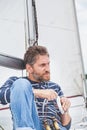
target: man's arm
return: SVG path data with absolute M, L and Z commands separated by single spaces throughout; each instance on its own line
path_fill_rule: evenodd
M 69 112 L 69 108 L 71 104 L 69 100 L 67 100 L 69 99 L 65 97 L 61 97 L 60 100 L 62 107 L 64 111 L 64 114 L 61 114 L 61 121 L 63 126 L 64 126 L 68 125 L 71 121 L 71 118 Z M 52 89 L 47 89 L 43 90 L 39 89 L 33 89 L 33 92 L 35 96 L 36 97 L 40 98 L 44 98 L 48 100 L 52 100 L 57 99 L 58 94 Z
M 71 118 L 69 113 L 69 109 L 71 104 L 69 100 L 67 99 L 69 98 L 64 97 L 63 96 L 60 100 L 62 107 L 64 111 L 64 114 L 61 114 L 61 121 L 63 126 L 64 126 L 68 125 L 71 121 Z
M 39 98 L 43 98 L 49 100 L 47 101 L 52 100 L 53 100 L 57 98 L 58 94 L 52 89 L 42 89 L 44 90 L 40 89 L 33 89 L 33 94 L 34 92 L 35 97 Z
M 71 118 L 69 112 L 65 112 L 65 113 L 61 115 L 62 126 L 63 125 L 64 126 L 68 125 L 71 121 Z
M 10 89 L 12 85 L 14 82 L 15 81 L 19 78 L 15 76 L 12 77 L 8 78 L 6 82 L 0 87 L 0 104 L 6 105 L 6 104 L 10 103 Z M 41 89 L 36 90 L 38 89 L 33 89 L 34 94 L 36 97 L 45 98 L 49 100 L 52 100 L 56 98 L 57 97 L 57 93 L 53 90 L 49 89 L 51 90 L 48 89 L 48 90 L 44 92 L 44 90 L 39 90 Z
M 19 78 L 14 76 L 9 78 L 8 78 L 6 82 L 0 87 L 0 104 L 6 105 L 6 104 L 10 103 L 10 89 L 15 80 L 17 80 Z

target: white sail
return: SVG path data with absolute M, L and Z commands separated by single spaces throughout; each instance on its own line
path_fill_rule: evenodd
M 39 44 L 47 46 L 49 50 L 51 59 L 51 70 L 52 80 L 59 83 L 64 91 L 65 95 L 69 96 L 76 95 L 83 95 L 84 88 L 83 73 L 83 67 L 82 58 L 81 54 L 79 37 L 77 23 L 76 17 L 75 6 L 74 0 L 66 0 L 68 1 L 62 0 L 50 0 L 52 1 L 46 0 L 36 0 L 37 5 L 37 9 L 39 32 Z
M 36 0 L 36 4 L 37 16 L 39 32 L 38 31 L 39 36 L 39 40 L 38 44 L 41 45 L 47 46 L 50 53 L 51 63 L 51 79 L 58 83 L 62 88 L 66 96 L 78 95 L 82 95 L 84 94 L 84 90 L 83 69 L 81 53 L 78 32 L 75 9 L 74 0 L 67 0 L 67 2 L 64 0 L 50 0 L 52 1 L 46 0 Z M 24 15 L 24 1 L 22 0 L 17 1 L 13 2 L 13 0 L 8 0 L 10 1 L 3 1 L 0 5 L 0 10 L 1 8 L 0 15 L 0 28 L 1 26 L 0 33 L 0 37 L 1 35 L 0 42 L 1 46 L 0 48 L 0 52 L 4 52 L 11 55 L 19 57 L 23 57 L 23 56 L 25 49 L 25 39 L 24 20 L 25 16 Z M 19 48 L 21 48 L 20 50 L 19 52 Z M 17 48 L 18 45 L 18 50 Z

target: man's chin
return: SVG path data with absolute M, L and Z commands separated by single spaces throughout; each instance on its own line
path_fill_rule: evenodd
M 51 79 L 45 79 L 47 80 L 43 80 L 46 82 L 50 80 Z
M 50 80 L 50 76 L 49 78 L 44 78 L 44 81 L 49 81 Z

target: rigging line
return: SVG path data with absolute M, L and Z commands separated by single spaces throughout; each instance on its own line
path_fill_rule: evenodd
M 24 26 L 25 40 L 25 51 L 26 51 L 28 47 L 30 40 L 29 42 L 30 37 L 29 26 L 29 22 L 28 9 L 28 0 L 24 0 Z
M 35 28 L 36 37 L 36 41 L 35 41 L 34 45 L 38 45 L 38 25 L 37 18 L 37 14 L 36 9 L 35 0 L 33 0 L 32 3 L 32 4 L 34 8 L 34 16 Z
M 47 105 L 48 101 L 49 100 L 45 99 L 44 100 L 42 108 L 42 114 L 44 118 L 44 113 L 45 105 Z
M 26 9 L 27 13 L 26 11 L 27 15 L 27 23 L 28 35 L 29 36 L 28 39 L 28 43 L 30 46 L 30 40 L 29 42 L 30 37 L 30 33 L 29 28 L 30 30 L 29 25 L 29 20 L 28 11 L 29 13 L 28 4 L 28 0 L 26 0 Z
M 24 26 L 25 38 L 25 50 L 27 50 L 27 39 L 26 28 L 26 24 L 24 19 Z
M 3 130 L 5 129 L 0 125 L 0 129 Z
M 37 16 L 36 9 L 35 0 L 31 0 L 31 4 L 32 8 L 31 10 L 32 10 L 30 14 L 29 10 L 30 12 L 28 0 L 25 0 L 25 19 L 24 23 L 25 33 L 25 49 L 27 49 L 27 45 L 29 44 L 29 46 L 36 45 L 38 45 L 38 31 Z M 32 29 L 30 28 L 33 28 L 34 29 L 32 33 L 31 35 L 31 31 Z M 32 21 L 33 19 L 32 23 L 33 22 L 31 25 L 31 20 L 30 22 L 32 16 L 32 18 L 33 18 Z M 32 34 L 34 36 L 32 40 L 31 38 Z M 29 27 L 32 26 L 33 26 L 33 27 Z M 33 14 L 32 13 L 33 10 Z M 31 17 L 30 15 L 32 15 Z
M 25 50 L 27 50 L 27 46 L 29 43 L 30 34 L 29 29 L 29 23 L 28 10 L 28 1 L 26 0 L 24 0 L 24 4 L 25 16 L 24 23 L 25 37 Z

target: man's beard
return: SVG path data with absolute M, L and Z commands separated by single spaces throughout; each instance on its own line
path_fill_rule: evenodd
M 50 80 L 50 76 L 50 72 L 46 72 L 42 75 L 40 75 L 36 73 L 32 73 L 33 78 L 37 81 L 39 82 L 48 81 Z M 45 79 L 44 75 L 47 73 L 49 74 L 49 77 L 48 75 Z

